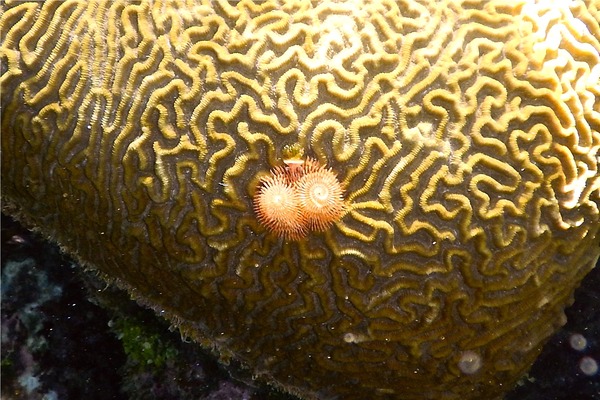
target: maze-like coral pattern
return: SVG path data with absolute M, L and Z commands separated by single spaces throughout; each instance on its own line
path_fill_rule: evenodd
M 573 289 L 598 258 L 600 111 L 600 36 L 598 3 L 593 1 L 331 1 L 192 2 L 174 1 L 6 1 L 1 18 L 2 188 L 4 208 L 37 226 L 82 260 L 131 290 L 133 295 L 171 318 L 189 335 L 239 360 L 277 384 L 307 397 L 434 399 L 494 398 L 511 386 L 531 364 L 545 338 L 560 324 Z M 332 167 L 346 188 L 349 211 L 331 230 L 288 243 L 267 233 L 257 222 L 251 203 L 261 176 L 280 164 L 290 145 Z

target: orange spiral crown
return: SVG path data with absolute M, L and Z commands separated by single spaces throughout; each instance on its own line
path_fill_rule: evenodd
M 272 170 L 270 175 L 262 179 L 254 199 L 254 207 L 258 221 L 270 231 L 278 236 L 293 240 L 301 239 L 310 231 L 324 231 L 337 221 L 341 219 L 346 209 L 344 201 L 344 190 L 336 175 L 332 170 L 320 165 L 317 160 L 310 158 L 303 160 L 295 158 L 284 161 L 285 165 Z

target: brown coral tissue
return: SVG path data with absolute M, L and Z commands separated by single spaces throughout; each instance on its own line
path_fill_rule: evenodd
M 217 352 L 225 363 L 234 360 L 271 384 L 307 399 L 497 399 L 526 373 L 549 336 L 565 322 L 564 309 L 600 254 L 600 33 L 598 0 L 425 0 L 253 1 L 5 0 L 0 7 L 1 196 L 3 211 L 57 243 L 77 260 L 172 322 L 182 334 Z

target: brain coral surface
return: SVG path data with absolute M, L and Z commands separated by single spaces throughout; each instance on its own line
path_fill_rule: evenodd
M 168 316 L 184 333 L 251 368 L 254 374 L 307 398 L 487 399 L 497 397 L 527 371 L 546 338 L 564 321 L 563 310 L 574 289 L 599 256 L 600 38 L 598 1 L 341 1 L 201 1 L 117 1 L 7 1 L 1 6 L 2 196 L 4 209 L 35 227 L 108 279 L 128 288 L 135 298 Z M 252 204 L 261 179 L 283 163 L 291 148 L 331 169 L 344 187 L 345 213 L 327 229 L 293 241 L 277 237 L 259 223 Z

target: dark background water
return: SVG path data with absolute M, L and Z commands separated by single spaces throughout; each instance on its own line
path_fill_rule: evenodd
M 176 330 L 170 330 L 167 322 L 130 300 L 127 294 L 105 284 L 92 272 L 85 272 L 53 246 L 2 214 L 2 308 L 1 312 L 2 332 L 2 400 L 7 399 L 129 399 L 290 400 L 295 398 L 253 380 L 248 372 L 235 365 L 221 366 L 212 355 L 190 343 L 183 342 Z M 568 323 L 551 338 L 529 374 L 504 400 L 600 400 L 600 373 L 585 375 L 580 364 L 600 363 L 600 270 L 597 266 L 586 278 L 575 294 L 575 303 L 566 310 Z

